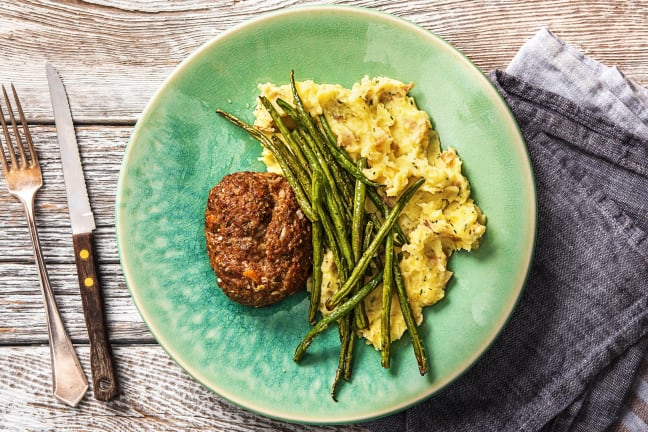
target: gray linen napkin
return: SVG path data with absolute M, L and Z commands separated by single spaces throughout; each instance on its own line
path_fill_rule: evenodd
M 506 71 L 494 71 L 489 76 L 509 105 L 524 134 L 536 178 L 538 197 L 538 232 L 536 253 L 524 293 L 507 327 L 486 354 L 464 376 L 428 400 L 404 412 L 367 424 L 373 431 L 603 431 L 614 425 L 648 342 L 648 92 L 624 77 L 618 70 L 600 65 L 543 29 L 522 48 Z

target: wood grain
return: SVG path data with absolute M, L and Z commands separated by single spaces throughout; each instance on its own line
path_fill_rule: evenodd
M 304 1 L 207 1 L 189 0 L 181 2 L 107 1 L 23 1 L 3 3 L 0 24 L 3 55 L 0 82 L 15 81 L 25 105 L 31 107 L 31 115 L 37 121 L 50 121 L 52 117 L 44 71 L 44 61 L 48 60 L 58 69 L 66 85 L 75 121 L 88 123 L 127 122 L 135 120 L 158 87 L 175 67 L 198 47 L 231 28 L 259 14 L 308 3 Z M 552 0 L 540 2 L 516 1 L 382 1 L 338 1 L 333 3 L 369 7 L 394 14 L 435 32 L 460 49 L 484 71 L 504 67 L 525 40 L 542 26 L 546 26 L 593 57 L 609 65 L 616 65 L 640 83 L 648 83 L 648 61 L 645 55 L 648 43 L 644 35 L 648 5 L 645 1 L 586 1 Z
M 43 307 L 25 221 L 20 204 L 4 192 L 4 180 L 0 180 L 0 424 L 4 429 L 22 431 L 61 430 L 170 431 L 174 430 L 275 431 L 363 431 L 361 426 L 320 427 L 288 424 L 258 416 L 234 406 L 196 383 L 161 350 L 134 306 L 120 268 L 115 233 L 115 195 L 122 159 L 135 122 L 152 96 L 177 65 L 204 43 L 257 15 L 307 3 L 301 0 L 187 0 L 170 2 L 163 0 L 16 0 L 0 5 L 0 83 L 15 83 L 27 115 L 43 167 L 45 183 L 36 200 L 36 219 L 52 284 L 64 320 L 89 375 L 89 347 L 75 271 L 70 224 L 44 66 L 45 59 L 59 70 L 68 91 L 97 228 L 95 234 L 100 277 L 104 293 L 106 317 L 122 391 L 119 399 L 103 404 L 89 395 L 72 411 L 56 401 L 51 394 L 49 355 Z M 540 2 L 514 0 L 470 1 L 448 0 L 360 0 L 330 2 L 372 8 L 397 15 L 436 33 L 465 53 L 483 72 L 505 67 L 523 43 L 543 25 L 600 62 L 616 66 L 637 82 L 648 86 L 648 0 L 551 0 Z
M 0 426 L 19 431 L 63 430 L 70 431 L 78 430 L 119 431 L 135 432 L 142 431 L 258 431 L 313 432 L 326 431 L 363 432 L 363 428 L 357 426 L 335 427 L 322 427 L 294 425 L 269 419 L 238 408 L 209 391 L 182 372 L 159 346 L 114 346 L 114 351 L 121 388 L 120 396 L 109 403 L 94 400 L 92 387 L 76 409 L 71 409 L 51 397 L 51 384 L 48 347 L 44 346 L 38 347 L 4 347 L 0 359 Z M 85 345 L 76 348 L 85 371 L 89 374 L 89 350 Z

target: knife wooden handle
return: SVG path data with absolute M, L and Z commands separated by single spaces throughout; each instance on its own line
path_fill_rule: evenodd
M 73 234 L 73 244 L 84 315 L 90 343 L 90 358 L 94 395 L 97 400 L 107 401 L 115 397 L 119 392 L 119 387 L 113 364 L 111 346 L 108 337 L 103 304 L 103 297 L 99 282 L 96 261 L 93 233 Z

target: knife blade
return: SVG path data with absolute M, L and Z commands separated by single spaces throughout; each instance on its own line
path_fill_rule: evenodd
M 84 314 L 90 345 L 90 357 L 94 395 L 96 399 L 106 401 L 115 397 L 120 391 L 113 363 L 112 350 L 108 336 L 104 310 L 102 290 L 99 282 L 93 232 L 95 228 L 94 216 L 90 205 L 74 127 L 66 91 L 59 74 L 50 63 L 45 63 L 60 151 L 72 231 L 74 253 Z

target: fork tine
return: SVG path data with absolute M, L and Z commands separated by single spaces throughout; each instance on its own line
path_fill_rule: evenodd
M 20 157 L 19 166 L 27 166 L 27 160 L 21 138 L 18 129 L 17 124 L 11 103 L 5 88 L 3 84 L 2 88 L 9 116 L 14 134 L 16 145 L 20 153 Z M 13 149 L 9 152 L 13 151 Z M 15 153 L 14 158 L 15 160 Z
M 0 121 L 4 134 L 6 143 L 11 160 L 12 166 L 14 166 L 15 162 L 15 157 L 7 125 L 6 124 L 3 110 L 0 104 Z M 2 162 L 1 160 L 3 170 L 6 174 L 8 171 L 8 166 L 4 149 L 2 145 L 0 145 L 0 154 L 2 157 Z
M 33 142 L 23 110 L 13 83 L 12 82 L 11 87 L 21 123 L 22 125 L 23 133 L 28 146 L 30 157 L 31 155 L 31 160 L 28 164 L 35 165 L 39 165 L 37 154 L 34 147 Z

